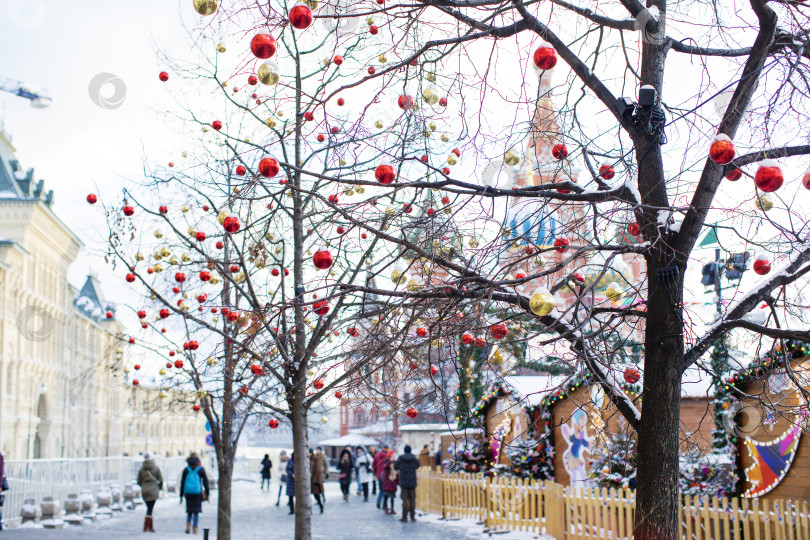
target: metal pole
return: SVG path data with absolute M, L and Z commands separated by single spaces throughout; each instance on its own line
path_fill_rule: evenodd
M 722 317 L 722 299 L 721 295 L 722 293 L 720 272 L 721 256 L 721 252 L 720 248 L 716 248 L 715 253 L 715 260 L 716 264 L 715 273 L 715 289 L 717 300 L 717 320 L 719 321 Z
M 203 540 L 209 540 L 209 530 L 208 528 L 204 528 L 203 531 Z

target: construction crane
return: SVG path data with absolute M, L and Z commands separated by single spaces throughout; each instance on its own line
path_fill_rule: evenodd
M 0 89 L 26 99 L 30 100 L 32 107 L 41 109 L 49 107 L 53 102 L 47 91 L 43 89 L 37 89 L 30 85 L 11 79 L 0 77 Z

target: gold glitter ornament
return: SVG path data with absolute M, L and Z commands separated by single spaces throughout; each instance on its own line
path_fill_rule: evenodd
M 378 59 L 379 63 L 383 64 L 387 63 L 387 57 L 383 54 L 382 54 L 378 56 Z
M 199 14 L 203 16 L 209 16 L 215 13 L 218 9 L 219 1 L 217 0 L 193 0 L 193 6 L 195 11 Z
M 276 84 L 279 80 L 280 76 L 279 73 L 279 69 L 276 63 L 271 61 L 261 63 L 257 72 L 257 77 L 262 84 L 270 86 Z
M 774 207 L 774 202 L 772 196 L 768 193 L 758 193 L 758 197 L 755 201 L 755 205 L 757 209 L 761 211 L 766 212 L 770 210 Z
M 510 166 L 516 166 L 520 162 L 520 158 L 518 154 L 511 150 L 508 150 L 504 155 L 504 163 Z
M 268 118 L 265 123 L 266 123 L 267 127 L 271 128 L 271 129 L 275 127 L 276 125 L 276 123 L 274 119 L 272 118 Z
M 457 160 L 455 156 L 451 154 L 447 158 L 447 163 L 450 165 L 455 165 L 457 164 Z
M 375 122 L 375 127 L 378 129 L 382 129 L 384 126 L 383 122 L 379 120 Z
M 422 93 L 422 97 L 425 102 L 431 105 L 435 105 L 439 100 L 439 96 L 434 92 L 432 88 L 426 88 Z
M 220 53 L 224 53 L 228 50 L 227 49 L 223 43 L 218 43 L 216 47 L 217 52 Z
M 541 289 L 530 298 L 530 310 L 536 315 L 541 316 L 545 316 L 552 312 L 555 306 L 555 298 L 545 289 Z
M 446 134 L 442 134 L 441 137 L 441 141 L 444 142 L 449 142 L 449 136 Z

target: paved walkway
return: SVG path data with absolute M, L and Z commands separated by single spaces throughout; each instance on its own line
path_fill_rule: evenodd
M 447 523 L 435 523 L 435 517 L 422 519 L 417 515 L 417 523 L 401 523 L 396 516 L 386 515 L 375 507 L 375 501 L 364 503 L 361 497 L 351 496 L 349 502 L 342 501 L 338 485 L 330 481 L 326 486 L 327 500 L 324 513 L 319 515 L 317 505 L 312 518 L 313 539 L 336 540 L 414 540 L 459 540 L 478 536 L 478 534 L 468 535 L 467 529 Z M 0 532 L 0 540 L 38 540 L 53 539 L 68 540 L 91 539 L 100 540 L 137 538 L 166 539 L 191 539 L 183 533 L 185 520 L 184 505 L 178 504 L 179 496 L 171 495 L 158 501 L 155 508 L 155 526 L 157 534 L 141 533 L 144 511 L 143 505 L 118 517 L 59 530 L 28 529 L 6 530 Z M 264 539 L 293 539 L 294 524 L 283 496 L 281 506 L 275 506 L 278 485 L 273 483 L 272 494 L 261 492 L 257 483 L 237 482 L 234 487 L 232 539 L 237 540 Z M 216 539 L 214 504 L 204 503 L 200 524 L 200 540 L 204 526 L 211 529 L 210 539 Z M 397 499 L 395 508 L 401 511 L 401 501 Z

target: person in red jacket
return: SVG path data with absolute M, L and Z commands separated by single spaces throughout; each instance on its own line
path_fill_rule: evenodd
M 398 485 L 398 473 L 393 469 L 394 455 L 393 449 L 387 453 L 382 469 L 383 470 L 381 490 L 384 494 L 383 507 L 385 513 L 393 515 L 396 513 L 394 507 L 394 502 Z M 387 506 L 390 499 L 390 508 Z
M 383 467 L 385 462 L 388 458 L 388 454 L 389 452 L 387 444 L 382 444 L 380 449 L 374 456 L 372 462 L 372 469 L 373 469 L 378 487 L 378 494 L 376 503 L 377 509 L 381 508 L 381 503 L 384 496 L 382 488 L 383 478 Z

